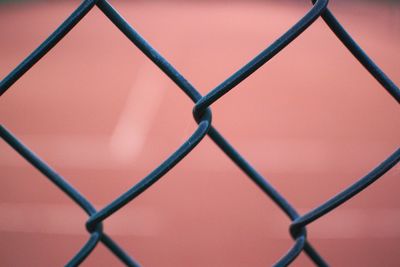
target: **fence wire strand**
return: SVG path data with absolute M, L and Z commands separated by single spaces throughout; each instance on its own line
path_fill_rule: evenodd
M 8 89 L 73 29 L 76 24 L 91 11 L 94 6 L 98 7 L 103 13 L 122 33 L 175 83 L 194 103 L 193 114 L 198 126 L 191 136 L 172 154 L 161 164 L 139 182 L 109 204 L 98 210 L 77 190 L 60 175 L 36 155 L 4 126 L 0 124 L 0 135 L 3 140 L 85 211 L 89 217 L 86 223 L 86 227 L 90 236 L 87 242 L 83 246 L 71 259 L 65 266 L 79 266 L 101 241 L 121 262 L 128 266 L 141 266 L 132 258 L 110 237 L 104 231 L 102 222 L 130 202 L 160 179 L 198 145 L 207 134 L 219 148 L 287 215 L 292 222 L 289 229 L 294 242 L 293 246 L 273 266 L 286 266 L 293 262 L 303 250 L 317 266 L 329 266 L 307 239 L 306 226 L 344 203 L 377 180 L 400 161 L 400 148 L 374 169 L 358 181 L 324 203 L 303 215 L 299 215 L 292 205 L 223 137 L 212 124 L 212 115 L 210 106 L 266 63 L 300 35 L 320 17 L 324 20 L 327 25 L 350 52 L 398 103 L 400 102 L 400 90 L 357 44 L 341 25 L 328 8 L 328 0 L 313 0 L 311 9 L 284 34 L 249 62 L 204 96 L 188 81 L 127 22 L 110 3 L 105 0 L 85 0 L 78 7 L 47 39 L 0 82 L 0 95 L 4 94 Z

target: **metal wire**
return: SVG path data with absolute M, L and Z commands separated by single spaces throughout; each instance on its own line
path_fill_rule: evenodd
M 140 266 L 123 249 L 104 232 L 102 222 L 130 202 L 160 179 L 189 153 L 190 153 L 207 134 L 221 150 L 292 220 L 290 232 L 294 241 L 293 246 L 273 266 L 288 266 L 303 250 L 317 266 L 328 266 L 328 264 L 311 245 L 307 239 L 306 226 L 344 203 L 370 185 L 399 162 L 400 158 L 400 148 L 374 169 L 358 181 L 324 203 L 303 215 L 299 215 L 286 199 L 258 172 L 239 153 L 217 130 L 212 124 L 212 115 L 210 106 L 272 58 L 321 17 L 333 32 L 352 54 L 398 103 L 400 102 L 400 90 L 363 51 L 339 23 L 327 7 L 329 0 L 322 0 L 312 1 L 313 5 L 305 15 L 285 33 L 253 59 L 203 97 L 186 79 L 143 38 L 134 29 L 106 0 L 85 0 L 47 39 L 0 82 L 0 95 L 2 95 L 22 76 L 63 38 L 93 7 L 97 6 L 122 33 L 156 65 L 194 102 L 193 115 L 198 125 L 196 131 L 172 154 L 160 165 L 135 185 L 102 209 L 97 211 L 90 202 L 61 176 L 30 150 L 20 141 L 4 126 L 0 124 L 0 134 L 1 138 L 68 196 L 88 214 L 89 218 L 86 224 L 90 237 L 86 243 L 71 259 L 65 266 L 76 266 L 83 262 L 100 241 L 127 266 Z

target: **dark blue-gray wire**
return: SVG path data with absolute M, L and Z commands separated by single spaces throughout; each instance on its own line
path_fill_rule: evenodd
M 0 96 L 4 94 L 8 88 L 12 85 L 24 74 L 45 55 L 82 19 L 92 8 L 96 4 L 96 0 L 84 0 L 81 4 L 60 26 L 38 47 L 26 58 L 11 72 L 0 82 Z
M 352 38 L 341 25 L 330 11 L 328 8 L 322 15 L 323 19 L 329 27 L 340 40 L 348 49 L 353 55 L 368 71 L 386 90 L 399 104 L 400 101 L 400 91 L 398 87 L 394 83 L 368 56 L 356 42 Z
M 397 102 L 400 102 L 400 90 L 371 59 L 363 51 L 345 30 L 327 8 L 328 0 L 312 0 L 313 6 L 310 11 L 291 28 L 252 60 L 207 94 L 203 96 L 165 59 L 140 36 L 106 0 L 85 0 L 51 35 L 7 76 L 0 83 L 0 96 L 63 38 L 91 9 L 95 5 L 152 61 L 194 102 L 193 115 L 199 126 L 183 145 L 179 148 L 158 167 L 134 186 L 100 211 L 96 211 L 90 203 L 62 177 L 53 170 L 43 161 L 34 154 L 4 127 L 0 125 L 0 136 L 21 155 L 79 205 L 90 216 L 86 226 L 90 234 L 90 238 L 77 254 L 71 259 L 67 266 L 77 266 L 86 258 L 100 241 L 124 263 L 128 266 L 139 266 L 114 241 L 103 232 L 102 221 L 131 201 L 151 186 L 177 164 L 207 135 L 213 140 L 216 144 L 261 190 L 273 200 L 292 221 L 290 232 L 296 243 L 291 248 L 274 266 L 287 266 L 303 251 L 319 266 L 327 266 L 327 264 L 311 245 L 307 242 L 306 225 L 323 216 L 366 188 L 399 162 L 400 154 L 400 149 L 396 150 L 391 156 L 363 178 L 326 202 L 300 217 L 296 211 L 228 142 L 211 124 L 211 105 L 267 62 L 303 32 L 320 16 L 340 40 L 357 59 Z
M 395 151 L 395 152 L 379 165 L 365 176 L 343 191 L 330 199 L 323 204 L 319 206 L 293 221 L 290 230 L 293 235 L 298 235 L 300 230 L 305 226 L 331 211 L 350 199 L 374 182 L 384 174 L 388 171 L 400 161 L 400 148 Z
M 182 75 L 138 34 L 108 2 L 104 0 L 100 0 L 97 5 L 110 20 L 147 56 L 162 70 L 197 104 L 208 96 L 202 98 L 192 85 L 184 79 Z M 305 16 L 280 38 L 249 63 L 229 78 L 211 93 L 220 90 L 226 92 L 231 89 L 255 71 L 276 54 L 299 35 L 316 20 L 326 7 L 328 0 L 319 0 Z M 135 197 L 138 191 L 135 187 L 141 188 L 138 184 L 136 186 L 92 217 L 87 223 L 87 228 L 93 228 L 95 224 L 105 219 Z M 318 265 L 327 265 L 323 260 L 309 244 L 305 242 L 305 238 L 298 238 L 293 248 L 288 252 L 288 256 L 284 257 L 277 264 L 285 265 L 292 261 L 301 251 L 306 244 L 305 251 Z M 264 180 L 261 175 L 250 175 L 251 178 L 278 203 L 293 220 L 298 216 L 286 201 L 282 201 L 283 197 L 278 194 L 273 188 L 265 182 L 261 184 L 258 180 Z M 246 172 L 253 174 L 255 171 L 237 152 L 230 157 L 236 162 L 241 161 Z M 194 109 L 194 117 L 198 121 L 207 107 Z M 223 138 L 216 142 L 225 153 L 229 144 Z M 224 94 L 221 94 L 214 97 L 215 101 Z M 209 135 L 212 139 L 216 138 L 216 135 Z M 143 179 L 155 180 L 147 177 Z
M 77 190 L 66 181 L 66 179 L 61 176 L 30 150 L 9 131 L 2 125 L 0 125 L 0 137 L 13 148 L 33 166 L 38 170 L 67 195 L 86 212 L 89 216 L 96 213 L 96 210 L 90 202 Z M 85 245 L 81 249 L 65 266 L 77 266 L 88 256 L 95 247 L 100 240 L 116 255 L 126 264 L 129 266 L 139 266 L 136 262 L 129 257 L 114 241 L 103 233 L 103 229 L 102 224 L 98 224 L 96 228 L 92 231 L 89 239 Z

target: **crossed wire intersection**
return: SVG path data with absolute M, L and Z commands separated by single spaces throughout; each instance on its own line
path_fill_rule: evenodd
M 399 162 L 400 158 L 400 147 L 391 155 L 373 170 L 346 189 L 304 215 L 300 215 L 270 183 L 246 161 L 212 124 L 212 118 L 211 105 L 253 73 L 277 54 L 310 26 L 316 20 L 321 17 L 332 31 L 354 56 L 397 102 L 400 103 L 400 90 L 363 51 L 339 23 L 327 7 L 329 0 L 312 0 L 313 6 L 303 17 L 278 39 L 236 72 L 216 87 L 203 96 L 165 59 L 145 40 L 132 27 L 116 10 L 107 0 L 85 0 L 47 39 L 0 82 L 0 95 L 2 95 L 22 76 L 63 38 L 93 7 L 97 6 L 122 33 L 155 64 L 194 102 L 193 115 L 198 125 L 197 129 L 191 135 L 179 148 L 154 170 L 131 188 L 102 209 L 96 210 L 92 204 L 60 175 L 30 150 L 7 129 L 0 124 L 0 134 L 1 138 L 68 196 L 88 214 L 89 218 L 86 224 L 90 237 L 84 245 L 65 266 L 76 266 L 83 262 L 100 241 L 127 266 L 139 266 L 139 264 L 105 233 L 102 222 L 134 199 L 161 178 L 188 154 L 208 135 L 223 152 L 293 221 L 290 227 L 290 233 L 294 241 L 293 246 L 273 266 L 288 266 L 303 250 L 317 266 L 328 266 L 327 262 L 319 254 L 307 240 L 306 226 L 344 203 L 374 182 Z

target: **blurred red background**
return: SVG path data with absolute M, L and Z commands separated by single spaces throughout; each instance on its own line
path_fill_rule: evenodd
M 135 48 L 103 14 L 95 7 L 65 38 L 25 75 L 1 98 L 0 113 L 1 122 L 62 175 L 100 209 L 136 183 L 172 153 L 197 128 L 191 113 L 193 104 L 171 81 Z M 368 172 L 399 146 L 400 112 L 397 104 L 348 52 L 320 18 L 303 34 L 258 71 L 213 105 L 213 123 L 242 154 L 302 213 L 320 204 Z M 288 232 L 290 220 L 206 137 L 186 158 L 152 187 L 105 222 L 105 230 L 144 266 L 270 266 L 293 244 Z M 203 94 L 212 89 L 262 50 L 298 20 L 312 6 L 306 1 L 252 1 L 248 2 L 112 1 L 121 14 Z M 87 216 L 61 192 L 3 142 L 0 142 L 0 265 L 5 266 L 61 266 L 75 254 L 88 238 L 84 226 Z M 347 203 L 309 226 L 309 239 L 332 266 L 398 266 L 400 240 L 399 167 L 397 166 L 376 183 Z M 330 2 L 330 8 L 355 39 L 396 84 L 400 84 L 400 4 L 384 2 Z M 54 30 L 78 5 L 77 1 L 50 1 L 46 2 L 8 3 L 0 4 L 0 77 L 4 77 Z M 100 244 L 85 262 L 83 266 L 119 266 L 119 261 Z M 293 266 L 311 266 L 311 262 L 302 254 Z

